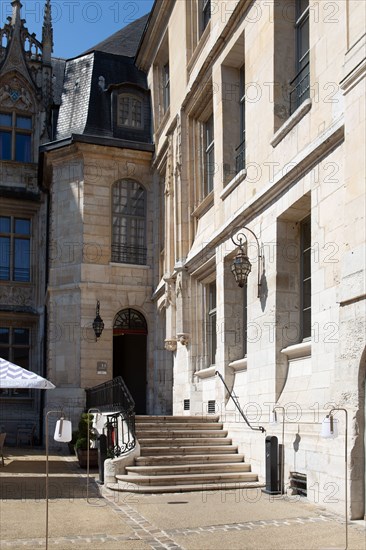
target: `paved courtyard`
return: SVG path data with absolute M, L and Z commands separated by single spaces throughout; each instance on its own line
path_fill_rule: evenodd
M 256 489 L 190 493 L 150 495 L 112 492 L 96 484 L 97 472 L 93 471 L 87 487 L 86 471 L 81 469 L 73 456 L 53 456 L 49 456 L 49 548 L 67 549 L 76 548 L 143 550 L 151 549 L 218 549 L 303 550 L 333 548 L 345 548 L 345 527 L 343 518 L 330 513 L 320 506 L 316 507 L 297 497 L 271 497 Z M 0 466 L 0 548 L 45 548 L 46 515 L 45 492 L 45 454 L 43 450 L 35 450 L 6 448 L 5 453 L 5 467 Z M 360 521 L 349 524 L 349 549 L 366 550 L 365 522 Z

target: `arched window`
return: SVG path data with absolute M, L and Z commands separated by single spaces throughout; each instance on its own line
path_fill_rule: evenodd
M 143 127 L 143 116 L 142 101 L 135 96 L 127 94 L 120 94 L 118 97 L 118 126 L 125 126 L 139 129 Z
M 132 180 L 120 180 L 113 185 L 112 194 L 112 262 L 134 264 L 142 265 L 146 264 L 146 191 L 140 184 Z
M 136 310 L 132 309 L 125 309 L 118 313 L 114 322 L 113 331 L 114 335 L 127 334 L 142 334 L 146 335 L 148 333 L 146 320 L 142 314 Z

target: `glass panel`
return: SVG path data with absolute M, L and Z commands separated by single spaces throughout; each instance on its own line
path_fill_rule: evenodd
M 130 205 L 130 214 L 135 216 L 139 216 L 143 217 L 145 213 L 145 195 L 144 190 L 140 187 L 136 188 L 134 185 L 134 189 L 131 190 Z
M 18 238 L 14 240 L 14 281 L 19 281 L 26 282 L 30 280 L 30 243 L 29 239 L 20 239 Z
M 10 217 L 0 217 L 0 233 L 10 233 L 11 221 Z
M 206 156 L 206 187 L 207 185 L 206 193 L 212 192 L 213 188 L 213 183 L 215 171 L 215 166 L 214 149 L 213 147 L 207 151 Z
M 9 361 L 9 348 L 0 346 L 0 357 L 4 359 Z M 3 392 L 8 391 L 6 390 L 2 390 Z
M 0 131 L 0 160 L 11 160 L 11 133 L 9 132 Z
M 299 65 L 298 69 L 300 70 L 306 65 L 308 61 L 309 41 L 309 17 L 306 17 L 301 25 L 300 25 L 298 37 L 298 61 Z
M 210 336 L 209 334 L 210 342 L 210 362 L 211 364 L 215 364 L 216 360 L 217 338 L 216 329 L 216 313 L 210 315 Z
M 211 114 L 211 116 L 207 121 L 205 125 L 206 129 L 206 148 L 210 145 L 213 140 L 213 117 Z
M 24 368 L 28 369 L 29 365 L 29 352 L 28 348 L 13 348 L 13 359 L 14 363 Z
M 247 356 L 247 341 L 248 343 L 247 332 L 248 323 L 247 314 L 247 288 L 246 284 L 243 288 L 243 356 Z
M 4 126 L 11 127 L 12 125 L 12 115 L 10 114 L 4 113 L 0 113 L 0 126 Z
M 211 17 L 211 0 L 203 0 L 202 9 L 202 31 L 205 29 Z
M 310 277 L 311 271 L 311 250 L 310 248 L 305 251 L 304 250 L 303 259 L 303 278 L 305 279 L 309 277 Z
M 211 284 L 209 287 L 209 309 L 210 311 L 216 308 L 216 284 Z
M 303 315 L 302 334 L 302 339 L 311 337 L 311 309 L 309 309 L 305 311 L 304 310 Z
M 14 329 L 13 332 L 13 344 L 16 345 L 24 345 L 28 346 L 29 344 L 29 329 Z
M 16 119 L 16 127 L 20 129 L 27 129 L 31 130 L 32 128 L 32 121 L 31 117 L 27 117 L 17 116 Z
M 10 237 L 0 237 L 0 280 L 10 280 Z
M 16 134 L 16 151 L 15 160 L 21 162 L 31 162 L 31 136 L 23 134 Z
M 309 0 L 298 0 L 297 7 L 297 17 L 301 17 L 299 16 L 306 10 L 309 5 Z
M 132 112 L 131 123 L 133 127 L 141 127 L 142 123 L 142 105 L 140 101 L 136 100 L 132 100 Z
M 312 280 L 308 279 L 304 281 L 303 286 L 303 308 L 304 310 L 311 307 L 311 281 Z
M 0 327 L 0 344 L 4 344 L 8 345 L 9 343 L 9 333 L 10 333 L 8 328 Z M 3 349 L 1 349 L 1 356 L 3 357 L 2 352 L 3 354 Z
M 120 109 L 120 124 L 123 125 L 128 125 L 129 123 L 130 103 L 130 98 L 128 97 L 121 97 L 121 95 L 119 99 Z
M 30 235 L 30 220 L 22 219 L 15 219 L 15 233 L 17 234 Z
M 301 226 L 301 245 L 302 253 L 301 276 L 302 292 L 301 296 L 302 308 L 301 324 L 302 328 L 302 339 L 311 337 L 311 221 L 310 217 L 302 221 Z

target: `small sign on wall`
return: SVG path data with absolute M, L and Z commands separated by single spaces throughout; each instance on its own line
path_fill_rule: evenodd
M 98 361 L 97 364 L 97 374 L 104 375 L 108 374 L 107 373 L 107 362 L 105 361 Z

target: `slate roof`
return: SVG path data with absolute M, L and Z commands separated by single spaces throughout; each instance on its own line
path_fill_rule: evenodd
M 66 61 L 60 58 L 52 58 L 51 62 L 52 64 L 52 69 L 53 79 L 52 83 L 53 93 L 53 100 L 55 105 L 61 105 L 61 98 L 63 87 L 64 76 Z
M 66 62 L 64 85 L 62 95 L 62 101 L 59 113 L 57 129 L 56 139 L 62 139 L 69 136 L 73 133 L 83 133 L 85 128 L 88 115 L 89 100 L 94 60 L 94 53 L 88 55 L 70 60 Z
M 135 66 L 132 57 L 111 54 L 98 51 L 94 51 L 75 59 L 68 60 L 66 64 L 63 95 L 58 119 L 56 140 L 63 140 L 74 134 L 114 138 L 113 125 L 111 118 L 111 88 L 114 84 L 133 83 L 146 92 L 148 98 L 146 75 Z M 141 141 L 151 141 L 150 130 L 149 128 L 146 135 L 141 135 Z M 103 76 L 104 91 L 101 87 L 100 80 Z M 125 135 L 120 138 L 130 139 Z
M 134 57 L 136 53 L 149 16 L 149 14 L 147 14 L 126 26 L 93 47 L 85 51 L 83 55 L 93 51 L 97 51 L 130 57 Z

